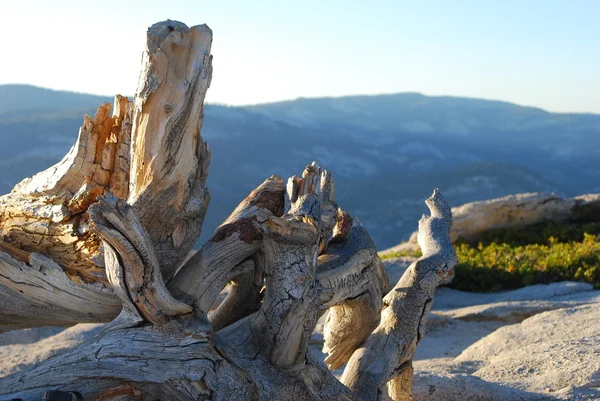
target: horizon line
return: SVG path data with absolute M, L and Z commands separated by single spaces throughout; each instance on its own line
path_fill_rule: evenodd
M 259 103 L 250 103 L 237 105 L 219 102 L 206 102 L 205 105 L 211 105 L 223 107 L 232 107 L 249 108 L 258 106 L 271 105 L 282 103 L 291 103 L 300 100 L 324 100 L 363 97 L 391 96 L 400 95 L 418 95 L 427 98 L 444 98 L 474 100 L 498 103 L 536 110 L 551 114 L 582 115 L 589 115 L 600 116 L 600 112 L 582 111 L 553 111 L 537 106 L 527 105 L 505 100 L 479 97 L 445 94 L 441 95 L 437 94 L 428 94 L 421 92 L 407 91 L 405 92 L 387 92 L 368 94 L 353 94 L 325 96 L 302 96 Z M 0 87 L 5 86 L 26 86 L 56 92 L 61 92 L 82 95 L 111 98 L 113 98 L 117 95 L 125 96 L 120 94 L 107 95 L 76 91 L 65 89 L 58 89 L 36 85 L 28 83 L 18 83 L 13 82 L 9 83 L 0 83 Z M 132 100 L 135 96 L 125 95 Z

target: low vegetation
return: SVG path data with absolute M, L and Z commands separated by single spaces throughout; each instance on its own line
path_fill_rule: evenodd
M 459 260 L 456 270 L 456 275 L 450 287 L 466 291 L 488 291 L 512 289 L 534 284 L 549 283 L 567 280 L 588 282 L 600 289 L 600 223 L 580 224 L 569 224 L 545 223 L 524 229 L 514 230 L 492 230 L 481 236 L 477 242 L 458 241 L 455 245 Z M 401 256 L 420 256 L 418 252 L 402 252 L 384 255 L 383 259 Z

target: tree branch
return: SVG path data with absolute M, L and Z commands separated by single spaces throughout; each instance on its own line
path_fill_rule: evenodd
M 335 222 L 336 207 L 333 198 L 333 182 L 329 173 L 313 163 L 304 170 L 302 178 L 293 177 L 288 180 L 285 201 L 286 208 L 283 217 L 271 217 L 260 226 L 264 232 L 264 247 L 266 270 L 266 291 L 262 307 L 254 319 L 256 334 L 263 342 L 262 353 L 268 356 L 272 364 L 281 368 L 288 368 L 304 362 L 308 340 L 316 324 L 320 311 L 319 286 L 316 276 L 317 255 L 322 245 L 330 238 Z
M 0 240 L 0 332 L 31 327 L 52 326 L 70 326 L 80 322 L 107 322 L 117 316 L 121 308 L 121 304 L 111 288 L 102 283 L 89 284 L 72 282 L 64 273 L 62 268 L 51 259 L 41 254 L 24 252 Z
M 261 291 L 264 285 L 264 267 L 254 260 L 248 260 L 242 263 L 243 267 L 235 269 L 244 271 L 230 281 L 231 288 L 227 296 L 216 309 L 208 314 L 209 321 L 211 322 L 215 331 L 218 331 L 227 326 L 241 319 L 258 311 L 260 308 L 263 297 Z
M 450 279 L 454 273 L 454 267 L 457 263 L 457 257 L 450 240 L 450 231 L 452 223 L 452 215 L 450 209 L 440 192 L 436 189 L 431 197 L 425 201 L 431 212 L 431 216 L 423 216 L 419 222 L 418 240 L 424 255 L 411 265 L 393 289 L 386 295 L 379 325 L 366 341 L 364 345 L 352 355 L 341 379 L 344 384 L 352 390 L 364 401 L 377 400 L 380 394 L 385 394 L 389 390 L 398 391 L 402 386 L 396 384 L 386 385 L 390 380 L 396 380 L 408 362 L 412 360 L 417 345 L 425 333 L 425 322 L 432 305 L 435 291 L 439 284 Z M 387 394 L 394 400 L 400 400 L 403 394 Z
M 158 260 L 154 252 L 151 241 L 134 211 L 126 202 L 111 195 L 107 195 L 102 198 L 89 209 L 89 213 L 93 230 L 102 236 L 105 250 L 105 258 L 108 278 L 124 305 L 129 311 L 154 324 L 163 324 L 169 321 L 172 317 L 191 313 L 193 308 L 189 305 L 174 299 L 164 284 L 162 277 Z
M 208 326 L 189 319 L 181 321 L 173 321 L 159 330 L 150 327 L 118 328 L 104 331 L 90 341 L 66 353 L 54 357 L 29 371 L 3 378 L 0 393 L 1 398 L 21 398 L 25 400 L 41 400 L 43 392 L 50 389 L 80 391 L 87 400 L 159 399 L 169 401 L 205 399 L 224 400 L 258 400 L 257 391 L 249 377 L 241 370 L 221 355 L 211 343 Z
M 176 298 L 193 305 L 196 309 L 207 313 L 221 291 L 230 280 L 245 272 L 245 268 L 242 262 L 251 257 L 261 250 L 263 245 L 263 234 L 257 225 L 266 221 L 273 216 L 280 216 L 283 212 L 283 181 L 280 177 L 272 176 L 266 180 L 243 200 L 234 211 L 217 229 L 201 250 L 188 261 L 168 284 L 168 288 Z
M 319 256 L 318 274 L 319 280 L 331 297 L 324 305 L 330 308 L 324 329 L 324 345 L 323 352 L 329 354 L 325 361 L 330 369 L 335 370 L 342 366 L 378 325 L 382 303 L 382 295 L 389 285 L 387 274 L 377 254 L 376 248 L 367 231 L 363 228 L 358 219 L 352 217 L 340 210 L 333 238 L 324 253 Z

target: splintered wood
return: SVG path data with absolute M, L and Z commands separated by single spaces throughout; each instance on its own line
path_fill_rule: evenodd
M 332 174 L 315 163 L 307 166 L 300 177 L 283 178 L 271 176 L 249 194 L 193 257 L 182 263 L 200 234 L 210 198 L 205 184 L 210 164 L 208 145 L 202 141 L 203 103 L 212 76 L 211 31 L 206 25 L 190 27 L 169 19 L 149 27 L 138 88 L 134 102 L 117 95 L 112 115 L 109 104 L 101 105 L 93 119 L 86 115 L 76 143 L 62 161 L 16 186 L 10 194 L 0 197 L 0 330 L 111 321 L 96 337 L 76 348 L 41 363 L 36 369 L 2 378 L 0 397 L 39 401 L 42 391 L 65 388 L 81 392 L 86 399 L 109 400 L 138 399 L 184 400 L 207 399 L 221 400 L 346 401 L 412 400 L 413 353 L 425 334 L 425 324 L 438 285 L 451 280 L 457 260 L 450 240 L 451 210 L 437 189 L 426 202 L 432 214 L 420 220 L 418 239 L 423 254 L 392 288 L 373 241 L 359 220 L 337 206 Z M 330 311 L 324 328 L 326 366 L 312 356 L 307 346 L 320 316 Z M 233 288 L 216 310 L 210 308 L 228 282 Z M 340 382 L 330 372 L 347 364 Z
M 86 282 L 107 282 L 101 259 L 99 238 L 88 229 L 87 208 L 96 201 L 97 196 L 109 191 L 119 197 L 126 197 L 128 192 L 130 132 L 131 105 L 126 97 L 116 96 L 114 114 L 110 114 L 111 105 L 106 103 L 99 107 L 94 119 L 86 115 L 76 143 L 60 162 L 46 170 L 24 180 L 16 186 L 10 194 L 0 197 L 0 235 L 4 241 L 25 251 L 45 254 L 64 267 L 66 273 L 74 280 L 82 279 Z

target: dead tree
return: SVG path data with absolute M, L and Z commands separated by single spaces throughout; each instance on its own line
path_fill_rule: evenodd
M 411 359 L 424 332 L 425 322 L 437 285 L 450 279 L 457 260 L 448 235 L 452 222 L 451 211 L 438 190 L 426 201 L 432 215 L 421 218 L 418 239 L 424 254 L 391 290 L 374 245 L 361 223 L 336 205 L 332 175 L 314 163 L 287 181 L 273 175 L 246 197 L 197 254 L 183 263 L 200 233 L 210 197 L 205 184 L 211 155 L 201 136 L 204 97 L 211 81 L 211 30 L 205 25 L 189 28 L 180 22 L 166 21 L 149 27 L 138 89 L 133 102 L 117 95 L 111 115 L 109 103 L 100 106 L 94 118 L 85 117 L 76 143 L 60 163 L 18 184 L 11 193 L 0 198 L 0 327 L 3 331 L 29 327 L 111 321 L 99 335 L 69 352 L 51 358 L 31 370 L 1 379 L 0 397 L 39 400 L 43 390 L 79 390 L 89 400 L 260 400 L 411 400 Z M 306 347 L 319 317 L 328 311 L 324 342 L 328 367 L 311 357 Z M 209 311 L 225 284 L 232 283 L 232 291 L 216 310 Z M 340 382 L 327 370 L 347 364 Z

